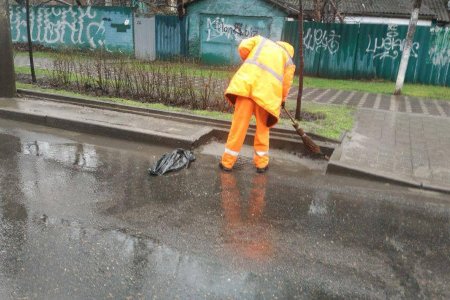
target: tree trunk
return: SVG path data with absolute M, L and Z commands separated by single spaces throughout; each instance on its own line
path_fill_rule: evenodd
M 16 93 L 15 76 L 12 43 L 10 30 L 9 15 L 9 7 L 8 0 L 2 0 L 0 4 L 0 97 L 5 97 L 9 98 L 14 97 Z
M 394 95 L 400 95 L 403 87 L 406 71 L 407 71 L 408 63 L 412 46 L 415 32 L 417 24 L 422 0 L 414 0 L 414 6 L 409 23 L 407 35 L 404 48 L 402 55 L 396 82 L 396 86 L 395 88 Z
M 299 37 L 299 86 L 298 90 L 297 101 L 295 117 L 297 120 L 301 120 L 301 109 L 303 90 L 303 84 L 304 68 L 303 45 L 303 11 L 302 0 L 300 0 L 299 3 L 298 27 Z
M 177 0 L 177 11 L 179 19 L 182 20 L 184 15 L 184 1 L 182 0 Z
M 36 78 L 34 65 L 33 52 L 31 35 L 30 20 L 30 13 L 29 0 L 26 0 L 26 16 L 27 30 L 28 50 L 29 52 L 30 68 L 32 80 L 33 83 L 36 83 Z

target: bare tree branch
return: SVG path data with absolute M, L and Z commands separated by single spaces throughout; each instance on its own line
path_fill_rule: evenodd
M 313 0 L 313 17 L 316 22 L 327 22 L 331 23 L 336 21 L 336 18 L 338 18 L 340 22 L 344 22 L 344 18 L 339 10 L 339 0 Z
M 341 23 L 345 22 L 344 21 L 344 18 L 339 11 L 337 7 L 336 2 L 335 0 L 330 0 L 330 3 L 334 10 L 336 15 Z

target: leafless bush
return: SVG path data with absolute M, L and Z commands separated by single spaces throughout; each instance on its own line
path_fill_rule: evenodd
M 49 73 L 51 81 L 50 81 L 52 85 L 61 87 L 67 86 L 72 83 L 73 75 L 73 67 L 74 69 L 73 61 L 67 56 L 61 55 L 57 55 L 57 59 L 53 60 L 53 65 Z
M 127 60 L 123 57 L 113 58 L 98 54 L 95 59 L 83 57 L 75 59 L 64 55 L 59 55 L 54 59 L 52 68 L 48 76 L 52 85 L 62 87 L 70 86 L 77 91 L 134 99 L 143 102 L 157 102 L 173 106 L 180 106 L 195 109 L 228 111 L 229 107 L 223 98 L 223 90 L 225 86 L 226 80 L 221 78 L 211 70 L 204 70 L 198 73 L 195 68 L 190 68 L 186 65 L 167 62 L 146 63 Z

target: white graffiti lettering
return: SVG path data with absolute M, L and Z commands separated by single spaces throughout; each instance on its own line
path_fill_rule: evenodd
M 366 53 L 373 53 L 373 60 L 377 59 L 382 60 L 386 58 L 390 59 L 394 59 L 398 58 L 403 51 L 406 43 L 406 39 L 402 39 L 398 38 L 399 34 L 397 25 L 388 25 L 388 31 L 385 37 L 380 40 L 375 37 L 372 43 L 372 38 L 369 34 L 369 43 L 366 49 Z M 417 58 L 418 56 L 418 50 L 420 46 L 419 42 L 414 42 L 411 49 L 410 57 Z
M 306 33 L 303 39 L 303 42 L 305 49 L 310 50 L 316 52 L 322 49 L 329 52 L 329 54 L 335 54 L 339 50 L 340 44 L 339 44 L 341 36 L 337 34 L 334 29 L 329 32 L 326 30 L 309 28 Z
M 232 40 L 240 41 L 243 39 L 255 36 L 259 34 L 263 30 L 258 28 L 238 22 L 231 24 L 227 24 L 224 18 L 217 17 L 213 19 L 207 17 L 207 42 L 221 37 L 225 37 Z
M 70 42 L 72 46 L 80 46 L 87 45 L 92 49 L 96 49 L 105 45 L 105 29 L 104 22 L 90 6 L 84 7 L 73 7 L 75 6 L 61 7 L 56 6 L 54 7 L 40 7 L 36 9 L 30 10 L 30 19 L 32 36 L 31 37 L 32 41 L 46 45 L 64 44 Z M 24 42 L 27 40 L 26 31 L 26 10 L 22 7 L 16 6 L 11 9 L 10 15 L 10 19 L 12 31 L 12 42 Z
M 430 29 L 431 37 L 429 56 L 431 63 L 435 66 L 440 67 L 444 67 L 450 64 L 450 28 L 448 27 L 444 28 L 440 27 L 434 27 Z

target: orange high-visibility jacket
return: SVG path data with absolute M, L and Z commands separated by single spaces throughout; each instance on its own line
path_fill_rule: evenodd
M 251 38 L 243 40 L 240 44 L 238 49 L 241 57 L 244 61 L 242 65 L 233 77 L 224 95 L 234 106 L 237 96 L 247 97 L 254 101 L 271 115 L 266 125 L 270 127 L 277 123 L 279 118 L 281 104 L 286 98 L 289 92 L 292 82 L 294 76 L 295 66 L 292 60 L 294 53 L 294 49 L 290 44 L 283 42 L 274 42 L 261 36 L 256 36 Z

